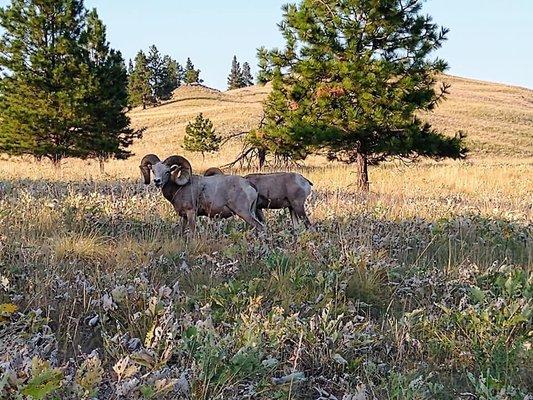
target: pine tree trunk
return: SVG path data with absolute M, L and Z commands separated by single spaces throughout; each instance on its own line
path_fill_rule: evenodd
M 100 172 L 102 175 L 105 174 L 105 159 L 102 157 L 100 157 L 99 160 L 99 164 Z
M 54 154 L 49 157 L 53 165 L 56 170 L 60 169 L 62 157 L 58 154 Z
M 259 165 L 259 169 L 262 170 L 265 164 L 266 160 L 266 150 L 264 149 L 258 149 L 258 155 Z
M 366 192 L 369 190 L 368 169 L 368 164 L 367 155 L 358 153 L 356 163 L 357 183 L 358 189 Z

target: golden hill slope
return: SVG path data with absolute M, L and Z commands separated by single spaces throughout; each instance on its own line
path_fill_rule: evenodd
M 498 155 L 529 156 L 533 155 L 533 90 L 517 87 L 450 76 L 446 76 L 444 80 L 452 85 L 447 100 L 440 104 L 434 112 L 426 115 L 430 122 L 439 130 L 452 135 L 459 130 L 464 130 L 468 136 L 468 142 L 472 150 L 473 155 Z
M 172 100 L 157 107 L 144 110 L 137 108 L 130 112 L 132 123 L 135 128 L 146 127 L 147 129 L 142 140 L 136 142 L 133 146 L 132 151 L 137 154 L 144 154 L 151 152 L 159 154 L 163 157 L 175 153 L 186 153 L 181 147 L 182 141 L 187 123 L 195 118 L 200 112 L 212 120 L 217 131 L 223 136 L 243 131 L 247 131 L 257 126 L 260 120 L 262 112 L 262 101 L 268 93 L 268 87 L 255 87 L 228 92 L 221 92 L 200 85 L 196 86 L 183 86 L 175 90 Z M 225 146 L 222 152 L 216 157 L 218 164 L 232 159 L 238 151 L 238 142 Z
M 448 134 L 454 134 L 460 129 L 468 134 L 468 142 L 474 156 L 512 155 L 521 157 L 533 155 L 533 90 L 449 76 L 443 78 L 452 85 L 447 101 L 443 102 L 434 112 L 425 115 L 436 128 Z M 201 112 L 213 121 L 217 130 L 224 136 L 256 127 L 262 115 L 262 102 L 268 94 L 270 86 L 255 86 L 247 88 L 222 92 L 200 85 L 179 87 L 174 93 L 173 99 L 158 107 L 143 110 L 139 108 L 131 111 L 130 115 L 134 126 L 147 128 L 144 138 L 133 146 L 133 151 L 137 154 L 155 152 L 164 156 L 175 152 L 185 153 L 181 147 L 186 124 Z M 216 157 L 218 164 L 233 159 L 240 146 L 238 142 L 234 142 Z

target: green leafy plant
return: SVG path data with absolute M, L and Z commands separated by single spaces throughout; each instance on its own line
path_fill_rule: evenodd
M 63 378 L 63 374 L 62 371 L 56 368 L 52 368 L 48 362 L 35 357 L 32 361 L 31 378 L 25 387 L 21 391 L 22 394 L 29 396 L 33 399 L 40 400 L 45 398 L 61 387 L 61 382 Z

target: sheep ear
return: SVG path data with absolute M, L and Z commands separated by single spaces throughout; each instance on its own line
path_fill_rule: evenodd
M 179 169 L 179 166 L 175 164 L 170 167 L 170 171 L 173 172 Z

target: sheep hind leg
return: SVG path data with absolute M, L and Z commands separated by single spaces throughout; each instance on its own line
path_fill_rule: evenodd
M 233 214 L 238 216 L 242 219 L 249 225 L 256 229 L 258 231 L 264 231 L 264 225 L 257 219 L 256 214 L 257 210 L 255 200 L 251 205 L 250 210 L 241 210 L 234 208 L 230 207 L 230 205 L 225 205 Z
M 259 208 L 257 208 L 257 198 L 251 203 L 250 214 L 243 215 L 243 219 L 249 224 L 255 228 L 257 232 L 263 232 L 265 229 L 264 220 L 265 222 L 263 211 Z
M 307 229 L 312 227 L 312 225 L 307 215 L 303 204 L 296 204 L 291 207 L 291 217 L 293 212 L 295 216 L 297 221 L 302 221 Z
M 295 211 L 292 207 L 288 207 L 292 224 L 293 228 L 293 229 L 297 229 L 299 225 L 299 221 Z
M 265 222 L 265 218 L 264 213 L 262 209 L 257 208 L 256 211 L 256 216 L 257 220 L 264 224 Z
M 255 216 L 251 214 L 246 214 L 248 215 L 241 215 L 241 218 L 247 223 L 254 228 L 259 232 L 264 231 L 264 226 Z

